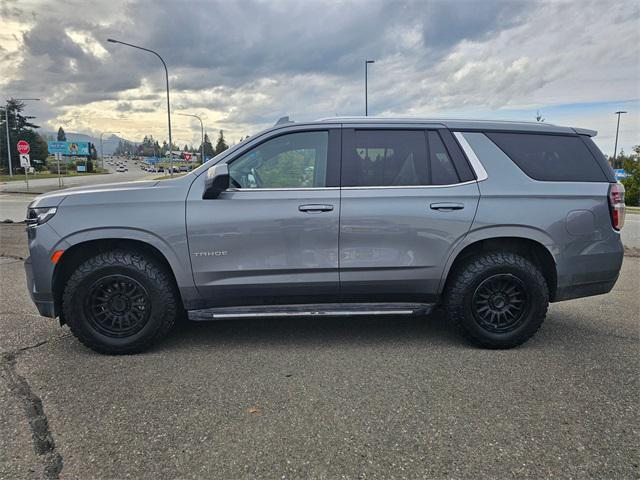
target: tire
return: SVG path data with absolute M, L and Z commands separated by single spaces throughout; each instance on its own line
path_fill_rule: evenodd
M 64 289 L 62 300 L 62 308 L 66 321 L 75 337 L 86 346 L 97 352 L 107 354 L 133 354 L 146 350 L 166 336 L 173 326 L 182 308 L 169 272 L 157 262 L 140 253 L 119 250 L 100 253 L 81 263 L 71 275 Z
M 549 300 L 548 286 L 540 270 L 529 260 L 517 254 L 508 252 L 487 252 L 468 259 L 453 272 L 445 292 L 445 308 L 450 319 L 464 336 L 475 344 L 485 348 L 498 349 L 512 348 L 522 344 L 534 335 L 542 324 L 546 316 Z

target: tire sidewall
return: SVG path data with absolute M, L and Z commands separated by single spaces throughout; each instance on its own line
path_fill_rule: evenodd
M 472 336 L 483 340 L 497 346 L 511 346 L 521 338 L 530 336 L 532 330 L 537 330 L 540 320 L 545 314 L 548 300 L 544 290 L 540 284 L 540 279 L 526 269 L 517 264 L 510 263 L 502 265 L 494 265 L 484 269 L 476 274 L 468 285 L 463 295 L 462 303 L 463 315 L 462 323 Z M 505 332 L 492 332 L 483 328 L 477 321 L 473 311 L 473 295 L 477 288 L 485 279 L 498 274 L 509 274 L 514 276 L 524 283 L 528 300 L 527 308 L 519 324 L 512 330 Z
M 153 335 L 162 326 L 164 317 L 168 312 L 167 300 L 157 285 L 142 272 L 131 265 L 104 266 L 97 268 L 81 278 L 81 288 L 77 288 L 71 295 L 69 304 L 65 305 L 71 312 L 65 312 L 65 316 L 71 328 L 79 330 L 82 335 L 89 338 L 91 342 L 107 346 L 114 349 L 126 349 Z M 147 321 L 141 330 L 130 336 L 119 338 L 112 337 L 102 334 L 93 327 L 90 320 L 85 316 L 84 307 L 91 286 L 100 278 L 115 274 L 129 276 L 144 286 L 148 293 L 150 304 L 150 313 Z

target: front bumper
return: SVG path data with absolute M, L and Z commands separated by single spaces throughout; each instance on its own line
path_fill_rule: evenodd
M 33 268 L 31 257 L 28 257 L 24 262 L 27 286 L 30 296 L 40 314 L 45 317 L 56 318 L 55 306 L 51 293 L 38 292 L 34 281 Z

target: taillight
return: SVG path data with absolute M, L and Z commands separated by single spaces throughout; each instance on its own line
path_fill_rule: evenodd
M 625 189 L 623 185 L 619 183 L 611 183 L 609 189 L 609 194 L 608 196 L 612 225 L 614 229 L 619 230 L 623 227 L 625 216 L 625 206 L 624 199 Z

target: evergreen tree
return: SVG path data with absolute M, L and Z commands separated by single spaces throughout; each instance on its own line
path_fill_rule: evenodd
M 215 153 L 213 146 L 207 133 L 205 133 L 204 138 L 204 155 L 209 158 L 213 157 Z
M 63 128 L 60 125 L 57 135 L 57 140 L 60 141 L 66 141 L 67 139 L 66 134 Z
M 215 155 L 217 155 L 229 148 L 224 138 L 224 135 L 223 130 L 220 130 L 215 149 Z
M 8 173 L 7 145 L 6 144 L 6 120 L 8 111 L 10 146 L 12 161 L 12 166 L 14 173 L 19 166 L 19 157 L 16 145 L 19 140 L 25 140 L 30 143 L 32 149 L 31 154 L 32 158 L 40 160 L 45 160 L 47 156 L 46 142 L 43 149 L 43 141 L 38 133 L 33 130 L 39 128 L 39 126 L 31 122 L 35 117 L 21 114 L 25 107 L 24 103 L 18 100 L 10 99 L 5 106 L 0 107 L 0 168 L 4 173 Z

